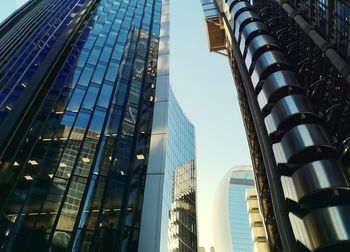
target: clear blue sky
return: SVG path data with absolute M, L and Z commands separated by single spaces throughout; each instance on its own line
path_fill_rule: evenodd
M 183 109 L 195 126 L 196 130 L 198 190 L 199 245 L 208 247 L 212 246 L 211 210 L 214 193 L 218 184 L 228 170 L 234 165 L 243 165 L 251 163 L 234 85 L 227 58 L 217 54 L 209 52 L 205 30 L 203 14 L 201 8 L 200 0 L 172 0 L 171 5 L 171 63 L 170 78 L 173 89 Z M 1 3 L 0 16 L 0 22 L 27 0 L 6 0 L 6 3 Z
M 226 172 L 234 165 L 249 165 L 251 162 L 236 93 L 228 59 L 221 55 L 209 52 L 203 12 L 202 12 L 200 0 L 172 0 L 171 4 L 170 73 L 171 84 L 179 102 L 190 119 L 196 127 L 197 169 L 199 233 L 199 245 L 208 247 L 212 245 L 211 209 L 213 202 L 213 197 L 217 187 Z
M 1 3 L 0 14 L 0 21 L 2 21 L 11 13 L 16 9 L 17 5 L 15 0 L 6 0 L 6 3 L 3 3 L 4 1 Z

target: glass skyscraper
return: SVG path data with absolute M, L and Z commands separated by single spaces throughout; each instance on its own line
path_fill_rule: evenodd
M 244 168 L 240 168 L 233 170 L 229 184 L 228 198 L 228 202 L 229 218 L 231 230 L 231 236 L 233 251 L 253 251 L 253 242 L 251 237 L 251 233 L 247 209 L 247 204 L 245 198 L 246 188 L 254 188 L 254 180 L 252 171 L 250 166 Z
M 220 183 L 216 193 L 213 208 L 213 235 L 215 248 L 219 251 L 235 251 L 250 252 L 254 251 L 254 245 L 251 232 L 247 207 L 246 194 L 247 189 L 255 188 L 253 171 L 251 166 L 238 166 L 233 168 L 228 172 Z
M 349 204 L 350 192 L 350 106 L 350 79 L 349 0 L 202 0 L 209 42 L 210 50 L 227 56 L 234 76 L 240 106 L 248 140 L 259 199 L 271 251 L 350 251 L 350 208 Z
M 185 212 L 192 217 L 186 225 L 192 235 L 189 241 L 180 233 L 171 237 L 174 218 L 182 219 L 176 213 L 179 196 L 173 194 L 187 181 L 195 181 L 195 154 L 193 125 L 187 120 L 169 87 L 169 0 L 31 0 L 0 24 L 0 248 L 4 251 L 166 251 L 177 238 L 186 246 L 186 251 L 195 251 L 197 247 L 195 202 L 195 186 L 182 195 L 189 198 Z M 180 172 L 187 165 L 191 164 L 186 172 Z M 178 180 L 179 173 L 184 175 Z

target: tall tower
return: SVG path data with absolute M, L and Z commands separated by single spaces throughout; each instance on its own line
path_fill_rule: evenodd
M 282 1 L 276 0 L 253 0 L 249 1 L 229 0 L 202 0 L 210 50 L 228 56 L 238 94 L 239 102 L 250 148 L 259 200 L 268 236 L 271 251 L 347 251 L 350 246 L 349 170 L 350 166 L 350 93 L 349 89 L 350 79 L 349 1 L 323 0 L 309 0 L 305 1 L 293 0 Z
M 265 232 L 263 224 L 260 220 L 261 218 L 258 204 L 254 197 L 255 188 L 253 171 L 251 166 L 236 166 L 229 170 L 220 183 L 215 195 L 213 210 L 213 235 L 215 248 L 219 251 L 268 251 L 266 248 L 267 244 L 265 239 Z
M 170 213 L 174 202 L 171 192 L 176 189 L 175 174 L 184 165 L 192 162 L 190 177 L 195 173 L 194 128 L 183 113 L 169 87 L 169 0 L 32 0 L 20 8 L 0 25 L 0 156 L 0 247 L 2 251 L 166 251 L 171 240 L 168 231 L 171 225 Z M 196 223 L 195 218 L 192 222 L 194 233 L 188 252 L 197 250 Z M 149 233 L 155 234 L 151 240 Z

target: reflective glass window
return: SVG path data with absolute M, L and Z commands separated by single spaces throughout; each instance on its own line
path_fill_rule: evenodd
M 90 127 L 90 131 L 91 130 L 95 132 L 101 132 L 105 118 L 106 112 L 105 110 L 97 109 L 96 109 L 93 116 Z
M 88 57 L 89 57 L 89 53 L 88 52 L 83 50 L 80 54 L 78 59 L 77 66 L 81 67 L 85 67 L 84 66 L 86 62 Z
M 104 44 L 106 39 L 106 35 L 102 34 L 100 34 L 97 39 L 95 45 L 96 46 L 103 47 Z
M 88 85 L 93 74 L 94 70 L 92 67 L 91 67 L 88 66 L 84 68 L 83 73 L 82 73 L 79 81 L 78 84 L 84 86 L 88 86 Z
M 329 30 L 328 24 L 329 26 L 328 13 L 329 12 L 328 5 L 328 0 L 317 0 L 316 17 L 317 26 L 318 30 L 321 34 L 327 38 L 328 34 L 328 28 Z
M 128 32 L 127 30 L 121 29 L 120 33 L 119 34 L 118 39 L 117 41 L 123 44 L 125 44 L 126 40 L 127 40 Z M 124 25 L 124 22 L 123 23 Z
M 78 128 L 85 128 L 87 127 L 90 116 L 90 112 L 86 111 L 80 111 L 80 112 L 77 118 L 75 125 Z
M 82 87 L 78 86 L 74 91 L 72 95 L 71 99 L 67 108 L 67 110 L 72 111 L 77 111 L 79 108 L 85 94 L 86 89 Z
M 92 82 L 99 84 L 101 84 L 104 76 L 104 74 L 106 70 L 107 66 L 103 64 L 98 64 L 95 70 L 94 76 L 93 74 Z
M 91 85 L 88 89 L 84 100 L 83 105 L 82 107 L 86 109 L 92 109 L 95 103 L 99 89 L 98 87 Z
M 107 80 L 113 82 L 115 81 L 118 73 L 119 64 L 117 63 L 111 62 L 109 65 L 105 78 Z
M 65 113 L 61 121 L 61 124 L 67 126 L 72 126 L 74 123 L 75 118 L 76 114 L 77 113 L 73 113 L 68 111 L 66 112 Z
M 118 44 L 116 44 L 116 45 L 113 52 L 112 57 L 113 61 L 114 60 L 120 61 L 122 57 L 124 49 L 124 47 L 122 45 Z
M 112 50 L 113 49 L 109 47 L 105 47 L 102 52 L 100 59 L 101 62 L 108 63 Z
M 84 46 L 84 48 L 88 49 L 92 49 L 93 46 L 96 40 L 96 36 L 89 36 L 89 37 Z
M 73 84 L 69 87 L 74 88 L 77 83 L 79 78 L 82 71 L 79 69 L 78 69 L 74 70 L 73 78 L 72 83 Z
M 117 38 L 117 33 L 115 32 L 111 32 L 108 37 L 106 43 L 108 45 L 113 46 Z
M 350 3 L 348 3 L 341 1 L 337 1 L 336 4 L 336 36 L 337 48 L 341 55 L 349 62 L 350 60 Z
M 101 53 L 101 49 L 97 48 L 95 48 L 91 51 L 90 56 L 88 60 L 88 63 L 92 65 L 96 65 L 96 64 Z
M 97 105 L 103 107 L 107 108 L 109 104 L 110 98 L 112 94 L 113 86 L 106 84 L 102 87 L 102 88 Z

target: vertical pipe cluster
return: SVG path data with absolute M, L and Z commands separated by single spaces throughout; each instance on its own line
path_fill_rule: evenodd
M 332 145 L 331 140 L 320 118 L 313 110 L 312 105 L 299 82 L 287 59 L 260 17 L 259 12 L 248 1 L 224 0 L 225 15 L 229 22 L 230 28 L 239 48 L 256 94 L 257 99 L 272 146 L 275 159 L 281 175 L 281 181 L 285 198 L 290 207 L 289 217 L 296 240 L 303 247 L 311 251 L 325 251 L 331 249 L 348 249 L 350 245 L 350 208 L 347 203 L 350 197 L 349 183 L 338 161 L 338 153 Z

